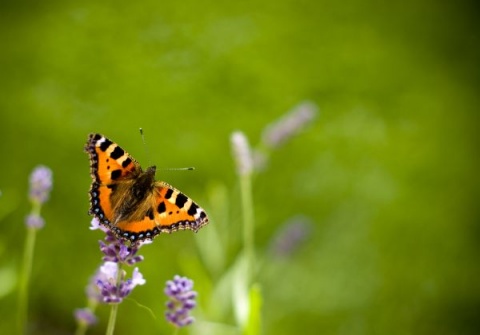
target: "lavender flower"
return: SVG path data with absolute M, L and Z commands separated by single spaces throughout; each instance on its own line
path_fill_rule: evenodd
M 101 230 L 106 233 L 111 231 L 109 229 L 101 224 L 98 218 L 94 217 L 91 221 L 90 230 Z
M 290 112 L 280 119 L 266 127 L 262 135 L 262 141 L 267 148 L 278 148 L 293 136 L 300 132 L 307 124 L 311 123 L 316 116 L 317 112 L 317 106 L 311 102 L 304 102 L 297 106 Z
M 196 305 L 195 299 L 197 295 L 197 292 L 193 291 L 193 281 L 185 277 L 181 277 L 175 274 L 173 281 L 171 280 L 167 281 L 164 292 L 168 296 L 169 300 L 166 304 L 167 310 L 165 314 L 168 321 L 177 327 L 184 327 L 194 322 L 194 318 L 188 314 Z
M 35 242 L 37 230 L 43 227 L 45 223 L 44 219 L 40 216 L 41 206 L 48 200 L 50 192 L 52 188 L 52 171 L 48 168 L 44 166 L 37 166 L 30 175 L 29 180 L 30 188 L 29 193 L 29 197 L 32 203 L 32 212 L 26 217 L 25 222 L 27 230 L 26 240 L 24 246 L 24 261 L 22 267 L 22 274 L 19 287 L 18 317 L 20 328 L 18 333 L 25 333 L 24 327 L 27 323 L 28 301 L 28 290 L 34 256 L 35 246 Z
M 95 324 L 97 323 L 97 319 L 93 312 L 90 308 L 81 308 L 74 310 L 74 315 L 76 320 L 78 324 L 82 324 L 86 326 L 90 326 Z
M 143 260 L 143 256 L 137 254 L 140 247 L 145 244 L 151 243 L 151 241 L 146 241 L 132 245 L 126 245 L 124 240 L 119 239 L 106 227 L 100 224 L 97 218 L 93 218 L 91 222 L 90 230 L 100 229 L 105 232 L 106 235 L 104 241 L 99 241 L 100 249 L 105 256 L 101 259 L 106 262 L 117 262 L 129 265 L 133 265 Z
M 271 251 L 275 256 L 284 257 L 291 255 L 307 238 L 311 230 L 312 225 L 310 218 L 299 215 L 291 218 L 277 231 L 276 235 L 273 239 L 271 246 Z
M 130 294 L 133 289 L 138 285 L 142 285 L 146 282 L 142 275 L 136 267 L 134 270 L 131 279 L 125 279 L 126 273 L 124 270 L 119 269 L 118 263 L 114 262 L 105 262 L 103 266 L 101 266 L 96 278 L 96 285 L 100 291 L 101 296 L 103 297 L 102 301 L 105 303 L 120 303 L 123 299 Z
M 29 196 L 31 201 L 39 204 L 43 204 L 48 200 L 51 189 L 53 184 L 52 179 L 52 171 L 47 167 L 41 165 L 36 167 L 33 171 L 30 176 L 30 189 Z
M 144 259 L 142 255 L 136 255 L 139 249 L 137 245 L 130 246 L 126 246 L 121 240 L 116 240 L 115 242 L 108 244 L 102 241 L 99 241 L 100 249 L 105 256 L 103 257 L 103 261 L 110 262 L 118 262 L 130 265 L 134 265 L 134 264 L 143 260 Z
M 39 229 L 43 228 L 43 227 L 45 223 L 44 219 L 39 215 L 37 214 L 30 214 L 26 217 L 25 222 L 28 228 Z
M 45 223 L 44 219 L 40 215 L 41 205 L 45 203 L 48 199 L 52 186 L 52 172 L 49 168 L 40 165 L 35 168 L 30 175 L 29 181 L 30 187 L 29 193 L 29 197 L 33 204 L 33 208 L 31 214 L 28 215 L 25 220 L 25 223 L 28 228 L 35 229 L 42 229 Z
M 85 292 L 88 299 L 91 304 L 96 305 L 94 304 L 99 303 L 103 302 L 103 297 L 100 290 L 97 285 L 97 282 L 100 277 L 101 279 L 100 269 L 98 268 L 94 275 L 90 278 L 88 285 L 86 287 Z
M 244 133 L 239 131 L 237 131 L 231 134 L 231 140 L 233 155 L 236 161 L 237 169 L 238 174 L 242 176 L 247 175 L 251 173 L 253 169 L 253 163 L 251 150 L 249 145 L 248 140 Z

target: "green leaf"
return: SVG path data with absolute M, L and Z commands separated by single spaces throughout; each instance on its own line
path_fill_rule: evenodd
M 249 310 L 247 322 L 244 329 L 244 335 L 259 335 L 261 332 L 261 315 L 262 299 L 260 286 L 258 283 L 254 283 L 251 287 L 249 291 Z

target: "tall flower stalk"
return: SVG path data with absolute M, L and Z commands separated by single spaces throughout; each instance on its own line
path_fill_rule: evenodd
M 252 176 L 254 167 L 252 153 L 248 140 L 244 133 L 237 131 L 232 134 L 231 138 L 232 150 L 237 169 L 237 173 L 239 177 L 241 204 L 243 223 L 243 248 L 244 258 L 242 263 L 240 263 L 240 269 L 234 285 L 234 289 L 235 313 L 243 334 L 258 334 L 259 324 L 252 325 L 252 320 L 259 315 L 256 310 L 255 299 L 252 299 L 252 290 L 258 286 L 253 284 L 255 273 L 255 250 L 254 227 L 254 216 L 252 190 Z
M 260 311 L 262 299 L 260 285 L 254 282 L 256 268 L 255 263 L 254 214 L 252 191 L 252 177 L 255 172 L 259 172 L 265 168 L 270 154 L 300 132 L 314 120 L 317 114 L 317 106 L 310 102 L 303 102 L 295 107 L 283 117 L 267 126 L 262 133 L 262 139 L 256 149 L 252 150 L 244 133 L 236 131 L 231 136 L 232 151 L 239 179 L 242 215 L 243 219 L 243 241 L 244 261 L 241 265 L 234 286 L 234 297 L 237 320 L 242 329 L 242 333 L 248 335 L 256 335 L 260 333 Z M 295 245 L 296 241 L 281 241 L 288 246 Z M 299 232 L 297 241 L 303 237 Z
M 48 168 L 44 166 L 37 166 L 31 173 L 29 181 L 30 186 L 29 195 L 29 199 L 32 204 L 32 208 L 31 213 L 27 216 L 25 221 L 27 228 L 27 234 L 24 249 L 22 268 L 19 285 L 18 295 L 18 318 L 19 334 L 25 334 L 26 330 L 28 310 L 28 295 L 29 285 L 33 261 L 34 250 L 37 231 L 44 227 L 45 222 L 40 214 L 42 205 L 49 199 L 49 195 L 53 185 L 52 178 L 52 171 Z
M 243 241 L 246 260 L 246 280 L 248 285 L 252 279 L 254 266 L 255 255 L 254 240 L 254 215 L 253 208 L 252 185 L 253 160 L 251 150 L 246 136 L 241 131 L 235 131 L 231 137 L 232 149 L 237 168 L 237 172 L 239 176 L 243 224 Z

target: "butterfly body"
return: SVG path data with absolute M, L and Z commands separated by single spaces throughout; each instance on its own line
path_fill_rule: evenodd
M 208 223 L 208 218 L 204 210 L 188 197 L 165 182 L 155 180 L 156 167 L 152 166 L 143 171 L 138 162 L 116 144 L 100 134 L 91 134 L 85 148 L 90 157 L 91 175 L 93 180 L 90 191 L 90 213 L 99 219 L 100 223 L 110 228 L 118 237 L 135 242 L 153 238 L 160 233 L 170 233 L 174 231 L 187 229 L 196 231 Z

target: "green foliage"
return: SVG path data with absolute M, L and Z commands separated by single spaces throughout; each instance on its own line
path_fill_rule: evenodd
M 478 107 L 480 43 L 474 2 L 400 1 L 385 3 L 370 1 L 326 2 L 322 1 L 162 2 L 149 0 L 142 2 L 111 2 L 7 1 L 0 4 L 0 122 L 2 163 L 0 170 L 0 329 L 7 334 L 15 332 L 18 279 L 26 233 L 24 218 L 28 211 L 28 174 L 40 163 L 52 168 L 55 184 L 49 201 L 41 210 L 47 225 L 37 233 L 29 293 L 30 334 L 72 333 L 75 328 L 73 310 L 85 304 L 84 286 L 101 261 L 97 242 L 103 234 L 88 229 L 89 161 L 83 150 L 89 132 L 99 132 L 116 141 L 146 167 L 196 166 L 193 172 L 159 171 L 156 175 L 192 197 L 208 212 L 212 222 L 198 233 L 184 232 L 159 237 L 141 250 L 146 259 L 140 266 L 147 283 L 133 292 L 132 299 L 154 311 L 157 319 L 128 299 L 118 308 L 116 334 L 169 334 L 172 328 L 164 321 L 164 282 L 178 273 L 193 279 L 198 296 L 197 322 L 179 334 L 238 334 L 232 283 L 240 266 L 243 234 L 240 190 L 229 143 L 231 132 L 241 129 L 255 147 L 261 140 L 261 130 L 303 100 L 313 101 L 320 107 L 321 117 L 310 128 L 270 155 L 265 170 L 252 180 L 255 226 L 256 285 L 247 291 L 252 306 L 260 310 L 249 322 L 261 325 L 262 334 L 475 334 L 479 330 L 480 283 L 479 250 Z M 309 217 L 313 226 L 305 241 L 292 253 L 280 258 L 271 252 L 272 240 L 282 223 L 299 214 Z M 100 323 L 86 334 L 104 334 L 109 308 L 97 307 Z M 150 153 L 145 153 L 137 128 L 144 128 Z

